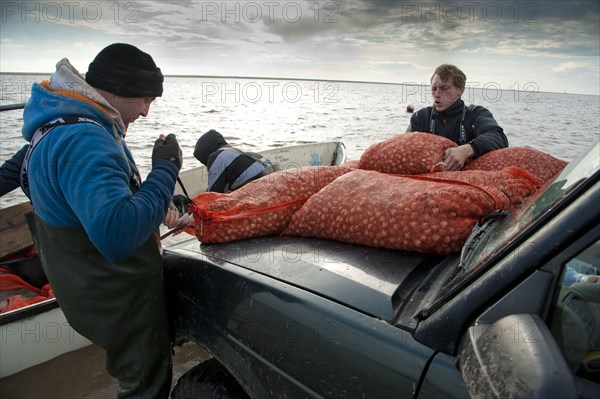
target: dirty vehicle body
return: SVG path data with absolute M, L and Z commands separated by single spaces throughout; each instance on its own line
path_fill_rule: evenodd
M 598 354 L 600 343 L 600 284 L 567 283 L 567 269 L 572 268 L 583 274 L 598 274 L 600 226 L 600 145 L 595 145 L 508 216 L 481 220 L 460 254 L 444 256 L 379 249 L 319 239 L 292 237 L 265 237 L 217 245 L 202 245 L 193 237 L 165 250 L 165 274 L 174 333 L 177 341 L 194 340 L 213 355 L 212 363 L 229 376 L 228 383 L 253 398 L 419 398 L 508 397 L 600 397 Z M 197 372 L 195 378 L 181 378 L 173 397 L 190 397 L 205 384 L 217 387 L 221 384 Z

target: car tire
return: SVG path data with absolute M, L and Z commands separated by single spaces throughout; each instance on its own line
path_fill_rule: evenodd
M 235 379 L 220 362 L 213 358 L 199 364 L 191 369 L 181 377 L 179 379 L 171 394 L 171 399 L 249 399 L 249 397 Z

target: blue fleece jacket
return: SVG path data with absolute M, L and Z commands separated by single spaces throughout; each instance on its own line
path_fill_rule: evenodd
M 124 141 L 120 144 L 113 134 L 113 120 L 99 108 L 85 101 L 59 95 L 34 83 L 31 97 L 24 110 L 23 136 L 27 141 L 31 140 L 37 128 L 60 117 L 79 116 L 90 118 L 101 124 L 105 128 L 89 123 L 80 123 L 55 127 L 34 149 L 29 164 L 28 175 L 31 199 L 37 214 L 46 223 L 55 227 L 68 227 L 83 226 L 91 241 L 102 255 L 112 262 L 123 260 L 131 254 L 157 230 L 164 218 L 173 192 L 178 171 L 176 166 L 168 160 L 153 161 L 151 172 L 135 194 L 131 191 L 129 182 L 132 174 L 128 161 L 133 159 Z

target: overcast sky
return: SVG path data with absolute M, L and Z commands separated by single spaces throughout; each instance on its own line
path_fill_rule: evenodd
M 465 71 L 470 86 L 593 94 L 598 95 L 600 88 L 600 15 L 598 1 L 407 1 L 389 0 L 201 1 L 189 0 L 167 1 L 68 1 L 1 1 L 0 72 L 51 72 L 59 59 L 66 57 L 83 74 L 97 52 L 110 43 L 125 42 L 133 44 L 152 55 L 164 74 L 270 77 L 368 81 L 428 84 L 433 68 L 442 63 L 453 63 Z

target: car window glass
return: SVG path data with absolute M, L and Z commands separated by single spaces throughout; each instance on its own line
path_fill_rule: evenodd
M 490 229 L 489 233 L 481 239 L 479 244 L 473 249 L 473 253 L 470 259 L 448 285 L 448 290 L 456 289 L 464 281 L 474 274 L 482 271 L 481 267 L 486 265 L 488 260 L 508 246 L 521 235 L 525 234 L 528 229 L 535 229 L 536 222 L 540 224 L 545 215 L 559 208 L 559 204 L 569 198 L 569 194 L 573 192 L 582 183 L 599 171 L 600 165 L 600 158 L 598 154 L 600 150 L 600 143 L 596 143 L 577 159 L 569 163 L 559 175 L 549 181 L 535 193 L 521 204 L 511 211 L 510 215 L 499 222 L 497 228 Z M 598 181 L 592 177 L 591 181 Z
M 593 245 L 566 263 L 563 270 L 558 300 L 551 321 L 551 330 L 567 361 L 569 367 L 573 373 L 578 376 L 600 384 L 600 273 L 599 269 L 600 249 L 600 241 L 596 241 Z

